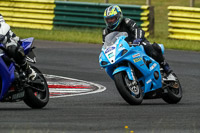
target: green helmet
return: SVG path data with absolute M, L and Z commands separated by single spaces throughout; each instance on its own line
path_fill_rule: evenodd
M 104 20 L 106 24 L 107 27 L 111 30 L 115 30 L 121 22 L 123 18 L 123 15 L 121 10 L 119 6 L 115 5 L 113 6 L 109 6 L 109 7 L 105 9 L 104 14 Z

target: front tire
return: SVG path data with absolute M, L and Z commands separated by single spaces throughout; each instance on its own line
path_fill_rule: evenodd
M 42 89 L 41 86 L 34 85 L 33 87 L 35 87 L 44 91 L 39 91 L 32 88 L 25 88 L 25 95 L 24 102 L 30 107 L 34 109 L 39 109 L 45 107 L 49 100 L 49 90 L 48 85 L 46 81 L 46 80 L 43 75 L 40 71 L 40 70 L 33 66 L 31 66 L 33 70 L 34 69 L 37 74 L 37 78 L 38 78 L 42 81 L 43 85 Z
M 126 72 L 120 72 L 116 74 L 115 73 L 114 78 L 115 84 L 120 94 L 125 101 L 131 105 L 140 105 L 142 103 L 143 99 L 142 91 L 140 86 L 138 82 L 136 86 L 131 86 L 132 81 L 129 80 Z M 132 88 L 135 87 L 134 89 Z

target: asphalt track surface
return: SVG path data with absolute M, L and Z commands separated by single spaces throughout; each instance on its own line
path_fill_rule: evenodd
M 130 106 L 120 96 L 116 89 L 113 81 L 106 75 L 105 71 L 100 69 L 98 62 L 98 58 L 101 46 L 100 45 L 67 43 L 44 41 L 35 41 L 37 60 L 37 66 L 41 69 L 43 73 L 79 79 L 100 84 L 106 87 L 107 89 L 100 93 L 86 95 L 51 99 L 48 104 L 44 109 L 37 110 L 33 110 L 27 107 L 23 102 L 15 103 L 0 103 L 0 133 L 129 133 L 130 131 L 134 131 L 134 133 L 200 133 L 200 53 L 196 52 L 179 51 L 171 50 L 166 50 L 165 55 L 171 66 L 178 76 L 182 85 L 183 91 L 183 97 L 180 103 L 175 105 L 166 104 L 162 99 L 144 100 L 142 104 L 138 106 Z M 128 126 L 128 130 L 125 130 L 124 126 Z

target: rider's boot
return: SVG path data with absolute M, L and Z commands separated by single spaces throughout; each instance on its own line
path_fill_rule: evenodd
M 161 65 L 161 66 L 168 77 L 172 72 L 172 70 L 169 65 L 166 61 L 164 61 L 160 63 Z
M 28 62 L 26 62 L 21 66 L 22 70 L 24 70 L 26 74 L 27 75 L 29 80 L 33 80 L 32 81 L 36 79 L 37 75 L 35 71 L 31 68 L 31 66 L 26 63 Z
M 29 66 L 27 70 L 27 74 L 29 79 L 33 81 L 34 80 L 36 79 L 37 75 L 35 71 L 30 67 L 32 66 Z

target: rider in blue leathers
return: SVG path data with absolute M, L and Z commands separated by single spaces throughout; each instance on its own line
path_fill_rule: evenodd
M 106 28 L 103 31 L 103 43 L 104 45 L 106 35 L 114 31 L 126 32 L 128 33 L 128 37 L 126 39 L 127 42 L 136 43 L 138 43 L 143 46 L 146 53 L 148 55 L 157 61 L 164 70 L 164 71 L 168 76 L 172 71 L 172 69 L 170 68 L 168 63 L 166 62 L 164 57 L 161 51 L 161 49 L 159 45 L 157 43 L 151 44 L 150 43 L 145 37 L 145 32 L 140 28 L 139 28 L 134 20 L 127 18 L 123 18 L 123 15 L 121 10 L 119 6 L 115 5 L 114 6 L 110 6 L 104 10 L 104 19 L 106 24 Z
M 36 77 L 36 73 L 28 64 L 25 58 L 24 50 L 20 45 L 20 41 L 19 37 L 14 34 L 10 29 L 10 27 L 5 21 L 3 18 L 3 17 L 0 13 L 0 43 L 5 45 L 5 47 L 7 51 L 9 57 L 14 59 L 15 61 L 22 69 L 27 75 L 30 80 L 34 80 Z

